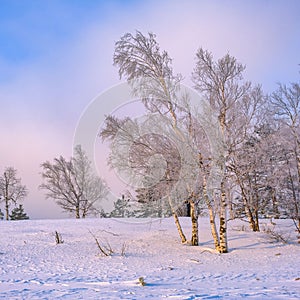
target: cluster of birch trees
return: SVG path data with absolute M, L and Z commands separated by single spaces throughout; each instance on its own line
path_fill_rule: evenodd
M 168 203 L 175 220 L 182 242 L 188 241 L 178 219 L 178 210 L 183 203 L 189 204 L 192 226 L 191 245 L 199 245 L 198 222 L 199 206 L 204 207 L 208 213 L 216 251 L 223 253 L 228 252 L 227 233 L 227 219 L 238 217 L 246 217 L 252 230 L 259 231 L 259 221 L 261 217 L 284 217 L 292 218 L 298 231 L 300 227 L 300 210 L 299 193 L 300 167 L 299 138 L 300 86 L 298 82 L 289 85 L 279 84 L 277 91 L 269 95 L 264 94 L 261 86 L 252 84 L 244 79 L 245 66 L 228 54 L 216 60 L 210 52 L 201 48 L 196 53 L 195 66 L 191 75 L 198 98 L 198 103 L 193 102 L 189 91 L 182 88 L 182 75 L 173 73 L 171 56 L 166 52 L 161 50 L 154 34 L 150 33 L 145 35 L 138 31 L 133 34 L 127 32 L 116 44 L 113 63 L 119 70 L 120 78 L 125 78 L 132 89 L 132 94 L 143 102 L 146 112 L 143 122 L 128 117 L 121 119 L 114 116 L 108 116 L 104 127 L 100 133 L 101 138 L 110 142 L 111 147 L 110 164 L 119 170 L 139 174 L 139 180 L 143 183 L 142 194 L 151 193 L 151 198 L 163 199 Z

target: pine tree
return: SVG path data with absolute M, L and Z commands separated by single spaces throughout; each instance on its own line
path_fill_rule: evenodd
M 19 207 L 14 208 L 11 213 L 10 215 L 10 219 L 13 220 L 24 220 L 29 219 L 29 218 L 25 212 L 22 204 L 20 204 Z
M 129 217 L 130 217 L 131 213 L 130 212 L 130 208 L 129 199 L 125 199 L 125 197 L 123 194 L 121 199 L 117 199 L 114 203 L 114 210 L 110 213 L 110 217 L 120 218 Z

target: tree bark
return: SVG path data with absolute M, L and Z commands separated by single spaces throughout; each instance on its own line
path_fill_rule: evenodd
M 247 196 L 245 191 L 244 186 L 241 182 L 239 177 L 239 173 L 238 175 L 236 171 L 236 175 L 237 181 L 241 190 L 244 207 L 245 213 L 248 219 L 249 224 L 250 228 L 252 231 L 256 231 L 255 228 L 256 228 L 254 218 L 250 207 L 249 202 L 247 199 Z
M 192 233 L 191 244 L 194 246 L 198 246 L 199 242 L 198 233 L 198 217 L 195 203 L 192 198 L 192 200 L 190 202 L 190 207 L 192 227 Z
M 181 242 L 184 243 L 187 241 L 182 229 L 181 225 L 179 221 L 179 219 L 176 213 L 173 210 L 173 215 L 177 229 L 181 239 Z
M 220 236 L 220 241 L 219 250 L 218 248 L 219 253 L 227 253 L 228 251 L 227 236 L 227 217 L 226 213 L 227 209 L 226 197 L 225 182 L 226 177 L 225 172 L 223 173 L 223 177 L 220 184 L 220 190 L 221 194 L 220 201 L 220 212 L 219 216 L 220 220 L 220 228 L 219 232 Z M 226 108 L 224 105 L 221 109 L 220 113 L 219 118 L 220 125 L 223 138 L 225 141 L 225 134 L 226 112 Z M 222 93 L 222 100 L 223 106 L 226 102 L 226 99 L 224 93 L 224 87 L 223 85 L 221 89 Z M 226 167 L 224 164 L 223 169 L 224 172 L 226 169 Z M 226 161 L 227 159 L 227 155 L 226 153 L 225 160 Z
M 76 206 L 75 211 L 75 215 L 76 219 L 79 219 L 80 217 L 80 210 L 79 206 Z
M 255 213 L 255 230 L 253 231 L 259 232 L 260 230 L 259 221 L 259 217 L 258 210 L 256 210 Z
M 7 198 L 5 198 L 5 204 L 6 218 L 7 222 L 9 219 L 9 202 Z
M 175 224 L 177 228 L 179 235 L 181 239 L 181 242 L 184 243 L 187 241 L 182 229 L 179 219 L 174 209 L 173 210 L 171 199 L 169 195 L 168 197 L 168 201 L 172 211 L 172 214 L 174 218 Z
M 226 199 L 225 185 L 224 178 L 223 179 L 221 182 L 221 188 L 220 215 L 220 240 L 219 253 L 226 253 L 228 252 L 227 235 L 227 225 L 226 206 L 227 206 Z
M 187 241 L 182 229 L 179 219 L 176 212 L 173 207 L 170 194 L 170 191 L 169 191 L 168 196 L 168 200 L 174 219 L 177 229 L 181 239 L 181 242 L 184 243 Z M 168 180 L 170 180 L 170 174 L 168 169 L 167 171 L 167 175 L 166 175 Z M 169 185 L 168 188 L 169 189 Z
M 245 196 L 243 196 L 244 201 L 243 201 L 244 203 L 244 207 L 246 215 L 247 216 L 250 227 L 250 228 L 252 231 L 256 231 L 256 228 L 255 221 L 247 200 Z
M 207 207 L 209 211 L 209 217 L 211 229 L 211 233 L 214 241 L 215 249 L 218 250 L 220 245 L 219 237 L 218 234 L 215 221 L 215 216 L 211 202 L 207 193 L 207 185 L 205 175 L 203 175 L 203 194 Z

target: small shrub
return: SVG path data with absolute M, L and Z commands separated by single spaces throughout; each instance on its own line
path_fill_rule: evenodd
M 268 227 L 263 228 L 263 232 L 267 234 L 271 240 L 271 241 L 276 242 L 281 242 L 285 244 L 287 244 L 289 238 L 285 236 L 281 233 L 275 230 L 275 225 L 271 226 L 273 227 L 266 226 Z

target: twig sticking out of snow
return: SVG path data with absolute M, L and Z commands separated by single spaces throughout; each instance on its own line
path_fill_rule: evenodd
M 110 256 L 112 253 L 113 255 L 113 251 L 109 243 L 107 243 L 107 246 L 101 246 L 98 240 L 94 234 L 89 230 L 90 233 L 93 237 L 94 238 L 99 250 L 100 250 L 100 252 L 106 256 Z
M 139 279 L 138 280 L 140 285 L 145 286 L 146 284 L 146 282 L 145 282 L 143 277 L 139 277 Z
M 125 251 L 126 253 L 127 246 L 126 242 L 124 242 L 121 249 L 121 256 L 125 256 Z
M 62 238 L 61 234 L 56 231 L 55 232 L 55 236 L 56 244 L 61 244 L 65 242 L 63 241 Z

